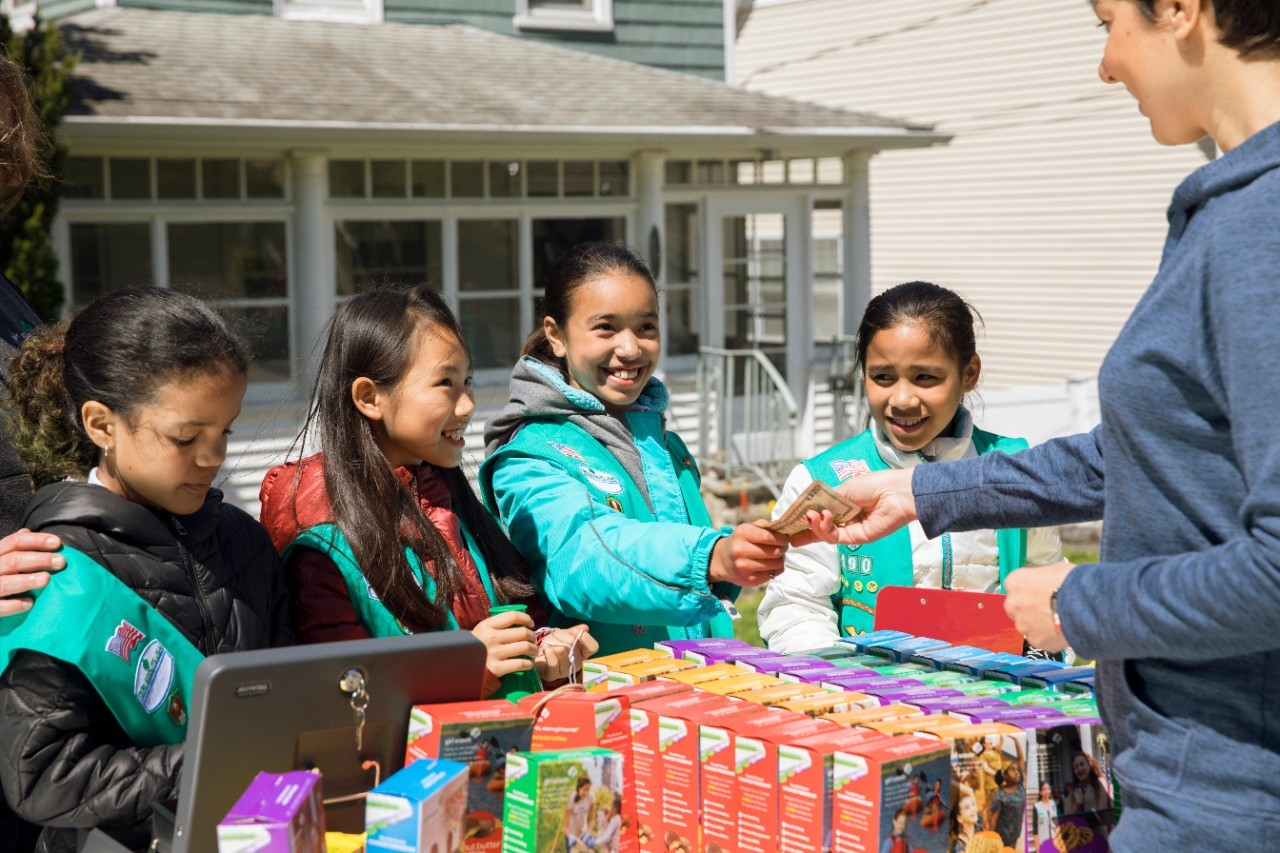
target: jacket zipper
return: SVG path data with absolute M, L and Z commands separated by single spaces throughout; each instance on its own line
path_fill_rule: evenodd
M 170 519 L 173 527 L 178 536 L 177 542 L 182 563 L 195 593 L 195 598 L 201 614 L 202 624 L 204 629 L 203 636 L 208 643 L 209 651 L 205 654 L 211 654 L 213 650 L 217 648 L 217 639 L 214 634 L 213 624 L 206 599 L 206 594 L 195 568 L 194 562 L 183 540 L 187 533 L 185 526 L 176 517 L 171 515 Z

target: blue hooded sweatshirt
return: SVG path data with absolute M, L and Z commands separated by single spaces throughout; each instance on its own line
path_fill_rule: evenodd
M 1076 567 L 1059 592 L 1059 611 L 1065 635 L 1079 654 L 1098 659 L 1097 691 L 1125 810 L 1111 844 L 1116 851 L 1275 849 L 1280 837 L 1280 355 L 1280 127 L 1277 123 L 1190 175 L 1177 189 L 1168 212 L 1169 231 L 1158 273 L 1119 335 L 1100 370 L 1101 425 L 1087 434 L 1051 441 L 1018 455 L 993 454 L 955 464 L 919 466 L 912 477 L 917 509 L 925 531 L 1103 520 L 1101 563 Z

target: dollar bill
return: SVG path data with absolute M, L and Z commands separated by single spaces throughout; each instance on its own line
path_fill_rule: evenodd
M 805 517 L 809 511 L 820 512 L 824 510 L 830 510 L 837 525 L 845 524 L 857 517 L 861 510 L 825 483 L 814 479 L 777 520 L 776 519 L 763 527 L 777 533 L 790 536 L 810 528 Z

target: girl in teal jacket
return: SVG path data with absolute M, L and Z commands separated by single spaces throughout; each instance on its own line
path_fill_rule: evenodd
M 656 286 L 645 264 L 635 253 L 610 243 L 588 243 L 573 247 L 548 275 L 543 325 L 529 339 L 512 375 L 510 404 L 486 428 L 488 457 L 480 470 L 481 492 L 530 566 L 533 583 L 560 620 L 585 620 L 605 654 L 644 646 L 669 638 L 731 636 L 730 603 L 742 585 L 759 585 L 781 571 L 788 539 L 753 524 L 715 529 L 700 498 L 698 469 L 680 437 L 666 429 L 667 388 L 654 376 L 661 347 Z

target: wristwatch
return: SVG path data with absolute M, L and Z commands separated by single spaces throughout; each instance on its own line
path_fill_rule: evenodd
M 1056 629 L 1061 630 L 1061 624 L 1058 609 L 1058 598 L 1059 588 L 1055 588 L 1051 593 L 1049 604 L 1053 624 Z

